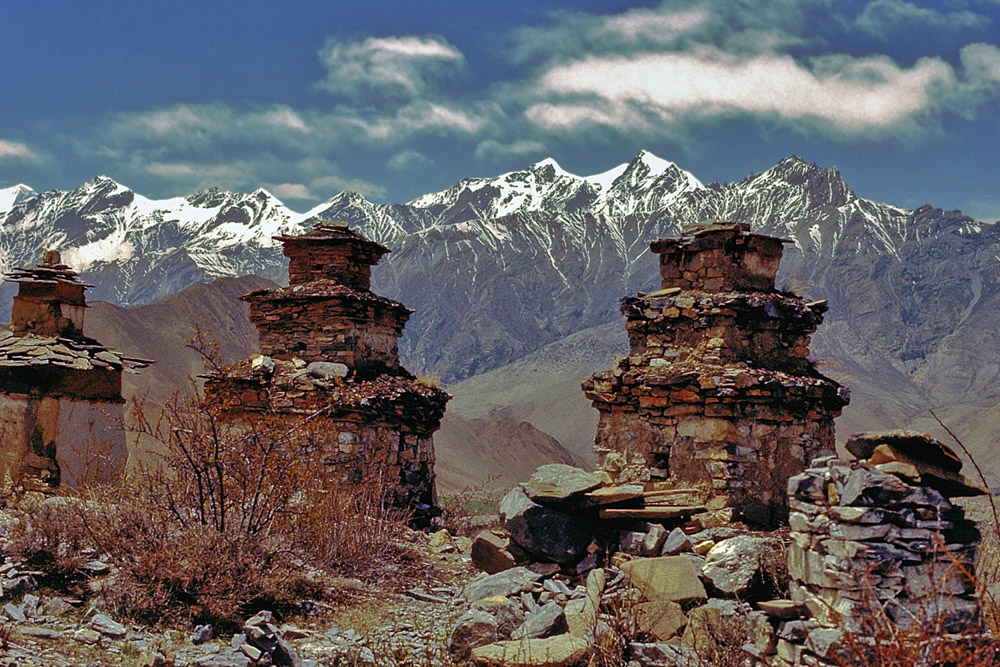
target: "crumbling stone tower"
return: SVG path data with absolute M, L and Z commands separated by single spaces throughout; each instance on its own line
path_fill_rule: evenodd
M 712 489 L 709 508 L 731 508 L 737 517 L 769 527 L 787 515 L 785 492 L 788 478 L 804 469 L 807 462 L 823 453 L 834 453 L 834 420 L 849 400 L 849 390 L 818 373 L 808 359 L 810 338 L 826 309 L 826 302 L 811 302 L 776 290 L 774 282 L 782 252 L 782 239 L 749 233 L 748 225 L 716 223 L 699 228 L 680 238 L 652 241 L 650 250 L 660 255 L 661 290 L 621 299 L 631 353 L 612 370 L 598 373 L 583 382 L 584 391 L 600 414 L 595 446 L 601 466 L 619 481 L 665 481 L 682 486 L 700 483 Z
M 237 416 L 267 410 L 321 419 L 329 442 L 328 475 L 340 481 L 358 480 L 379 472 L 394 485 L 395 503 L 428 512 L 435 506 L 433 433 L 438 429 L 449 396 L 445 391 L 415 379 L 399 362 L 398 339 L 412 311 L 403 305 L 370 292 L 371 269 L 389 249 L 348 228 L 346 223 L 319 223 L 311 232 L 298 236 L 277 236 L 289 261 L 290 286 L 275 290 L 258 290 L 240 298 L 250 304 L 250 319 L 259 332 L 261 354 L 206 378 L 207 398 L 220 401 L 226 410 Z
M 132 372 L 152 362 L 123 356 L 84 336 L 85 289 L 90 286 L 79 281 L 75 272 L 62 263 L 59 252 L 46 251 L 42 263 L 32 268 L 15 268 L 5 279 L 18 284 L 18 292 L 13 301 L 10 330 L 0 334 L 0 469 L 4 482 L 39 490 L 75 483 L 86 473 L 100 478 L 122 473 L 127 459 L 126 441 L 123 427 L 122 371 Z M 81 457 L 91 458 L 101 454 L 101 469 L 83 470 L 88 464 Z

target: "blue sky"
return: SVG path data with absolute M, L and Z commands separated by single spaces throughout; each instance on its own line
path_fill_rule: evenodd
M 0 10 L 0 188 L 23 182 L 38 190 L 73 188 L 103 173 L 151 197 L 177 196 L 215 185 L 245 192 L 263 186 L 300 211 L 348 188 L 380 201 L 405 201 L 468 176 L 489 176 L 523 167 L 548 156 L 578 175 L 601 172 L 647 149 L 688 169 L 705 182 L 738 180 L 793 153 L 824 166 L 838 166 L 850 186 L 862 196 L 910 207 L 926 203 L 993 221 L 1000 217 L 1000 0 L 800 0 L 711 0 L 699 2 L 486 2 L 435 0 L 400 2 L 200 2 L 3 0 Z

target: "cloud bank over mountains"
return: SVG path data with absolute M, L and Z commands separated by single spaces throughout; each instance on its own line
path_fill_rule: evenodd
M 408 170 L 427 170 L 457 158 L 482 163 L 465 171 L 490 171 L 505 159 L 541 157 L 571 143 L 628 141 L 644 144 L 659 139 L 691 152 L 707 136 L 736 123 L 760 134 L 787 133 L 835 146 L 919 141 L 940 134 L 947 123 L 995 112 L 1000 94 L 1000 48 L 990 41 L 996 29 L 987 3 L 969 2 L 950 10 L 898 0 L 843 2 L 817 0 L 668 2 L 611 13 L 553 10 L 532 24 L 512 26 L 490 53 L 503 67 L 491 67 L 483 54 L 442 34 L 330 35 L 315 51 L 322 76 L 301 84 L 309 93 L 292 103 L 254 99 L 187 102 L 110 113 L 86 135 L 66 139 L 60 150 L 95 156 L 132 174 L 161 180 L 167 192 L 184 192 L 213 185 L 234 189 L 266 186 L 282 197 L 303 202 L 322 200 L 342 188 L 376 198 L 393 197 L 390 181 Z M 0 166 L 39 164 L 51 150 L 0 129 Z M 893 44 L 903 30 L 918 36 L 930 31 L 951 45 L 949 53 L 934 53 L 939 45 Z M 369 166 L 360 177 L 357 162 L 380 159 L 381 169 Z

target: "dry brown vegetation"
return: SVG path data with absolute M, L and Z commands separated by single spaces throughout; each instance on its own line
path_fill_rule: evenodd
M 175 395 L 154 421 L 142 401 L 133 404 L 129 427 L 158 446 L 157 465 L 142 465 L 125 480 L 104 484 L 88 483 L 46 499 L 24 498 L 9 510 L 17 520 L 9 544 L 15 555 L 43 572 L 47 585 L 79 591 L 81 565 L 96 555 L 116 569 L 100 593 L 108 611 L 149 624 L 212 623 L 220 630 L 236 629 L 247 615 L 265 607 L 280 614 L 290 612 L 304 599 L 322 599 L 330 576 L 376 577 L 378 569 L 402 557 L 396 546 L 407 515 L 389 505 L 386 481 L 376 478 L 343 482 L 328 472 L 332 448 L 316 415 L 292 416 L 263 411 L 237 423 L 197 391 L 193 396 Z M 87 458 L 99 467 L 100 455 Z

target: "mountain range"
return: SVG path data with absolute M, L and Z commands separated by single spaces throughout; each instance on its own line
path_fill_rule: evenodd
M 528 421 L 584 456 L 590 411 L 578 390 L 579 377 L 609 365 L 611 356 L 625 351 L 618 297 L 657 285 L 656 258 L 646 242 L 709 219 L 748 222 L 755 231 L 789 238 L 778 286 L 831 304 L 826 322 L 815 336 L 812 349 L 827 373 L 852 387 L 855 398 L 837 427 L 843 436 L 856 429 L 908 426 L 932 431 L 931 407 L 979 452 L 989 452 L 1000 433 L 1000 365 L 996 358 L 1000 324 L 995 316 L 1000 296 L 1000 227 L 930 206 L 908 209 L 857 197 L 834 168 L 822 168 L 793 155 L 736 183 L 704 183 L 674 164 L 643 150 L 630 161 L 594 176 L 573 176 L 550 159 L 492 178 L 470 178 L 403 204 L 376 204 L 355 193 L 343 193 L 303 213 L 294 212 L 264 190 L 241 194 L 212 189 L 181 198 L 152 201 L 103 176 L 72 190 L 37 193 L 22 185 L 0 191 L 0 269 L 35 262 L 45 247 L 57 247 L 94 287 L 89 297 L 124 305 L 150 304 L 190 285 L 224 276 L 252 274 L 280 282 L 285 276 L 281 254 L 271 235 L 302 231 L 318 220 L 343 220 L 394 250 L 373 272 L 374 289 L 415 309 L 400 348 L 411 370 L 438 375 L 456 395 L 453 407 L 477 418 L 490 413 Z M 562 350 L 566 371 L 533 372 L 540 359 L 555 360 Z

